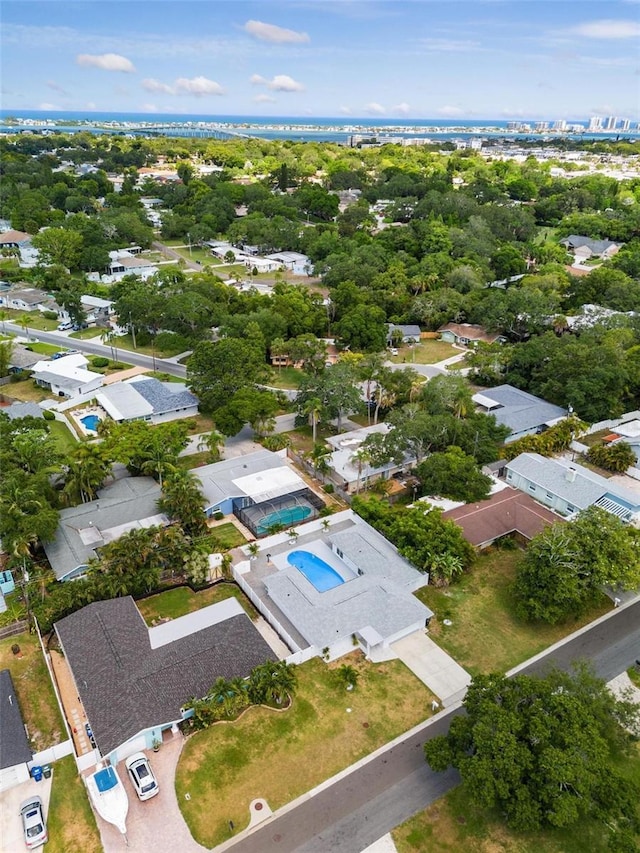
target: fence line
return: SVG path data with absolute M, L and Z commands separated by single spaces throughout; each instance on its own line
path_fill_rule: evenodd
M 4 639 L 10 637 L 23 633 L 28 629 L 28 620 L 19 620 L 1 628 L 0 629 L 0 639 Z

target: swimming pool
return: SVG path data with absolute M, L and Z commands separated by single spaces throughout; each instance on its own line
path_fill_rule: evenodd
M 97 426 L 101 419 L 98 415 L 92 414 L 80 418 L 80 422 L 83 424 L 86 429 L 97 433 Z
M 257 534 L 261 535 L 268 532 L 276 525 L 288 526 L 301 521 L 308 517 L 312 511 L 310 507 L 297 505 L 295 506 L 285 507 L 271 513 L 260 520 L 257 526 Z
M 324 592 L 344 583 L 344 579 L 328 564 L 323 560 L 311 552 L 300 550 L 290 552 L 287 556 L 287 561 L 301 572 L 319 592 Z

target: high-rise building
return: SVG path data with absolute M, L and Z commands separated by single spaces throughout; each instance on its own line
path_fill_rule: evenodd
M 617 116 L 610 116 L 605 119 L 604 130 L 615 130 L 618 120 Z
M 539 121 L 535 123 L 534 129 L 539 132 L 546 131 L 549 129 L 549 123 L 546 121 Z
M 619 129 L 623 131 L 629 131 L 631 127 L 631 123 L 629 119 L 622 119 L 620 122 Z
M 602 129 L 602 118 L 599 116 L 594 116 L 590 118 L 589 127 L 589 131 L 598 131 Z

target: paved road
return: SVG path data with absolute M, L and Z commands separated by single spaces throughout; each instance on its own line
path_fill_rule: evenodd
M 112 352 L 110 347 L 90 340 L 75 339 L 58 332 L 50 332 L 29 329 L 27 334 L 21 326 L 8 322 L 1 325 L 3 331 L 58 346 L 72 348 L 84 353 L 112 358 Z M 186 366 L 181 364 L 131 351 L 117 348 L 118 358 L 132 365 L 145 367 L 167 373 L 180 378 L 186 378 Z
M 372 759 L 361 763 L 313 796 L 305 795 L 279 812 L 277 816 L 235 843 L 222 846 L 236 853 L 358 853 L 400 824 L 438 799 L 458 782 L 457 772 L 434 774 L 423 759 L 422 745 L 426 739 L 446 731 L 454 715 L 462 712 L 459 707 L 435 718 L 434 722 L 418 727 L 388 750 L 379 750 Z M 552 648 L 518 669 L 525 672 L 541 672 L 552 664 L 568 669 L 573 661 L 586 658 L 591 660 L 598 675 L 608 681 L 629 667 L 640 655 L 640 600 L 616 611 L 566 643 Z

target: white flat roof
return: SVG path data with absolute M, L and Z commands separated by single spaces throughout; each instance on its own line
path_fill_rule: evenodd
M 244 610 L 236 598 L 230 598 L 217 603 L 169 621 L 160 625 L 149 628 L 149 637 L 151 648 L 155 649 L 159 647 L 191 635 L 210 626 L 224 621 L 237 615 L 243 614 Z
M 276 498 L 305 487 L 305 483 L 291 468 L 283 467 L 262 471 L 233 480 L 233 484 L 257 503 Z

